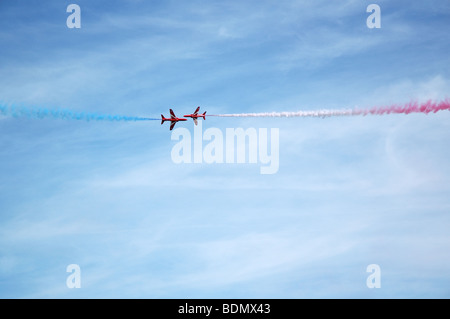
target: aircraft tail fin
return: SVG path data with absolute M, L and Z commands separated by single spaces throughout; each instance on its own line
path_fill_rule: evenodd
M 161 125 L 164 123 L 165 119 L 162 113 L 161 115 Z
M 202 115 L 202 116 L 205 121 L 206 117 L 205 119 L 206 112 L 206 110 Z

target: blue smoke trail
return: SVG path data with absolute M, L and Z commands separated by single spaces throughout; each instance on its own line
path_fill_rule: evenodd
M 97 121 L 139 121 L 160 120 L 157 118 L 152 118 L 129 116 L 113 115 L 93 113 L 77 112 L 61 109 L 51 109 L 36 107 L 29 107 L 10 105 L 8 106 L 0 104 L 0 115 L 17 118 L 21 117 L 37 119 L 51 118 L 56 119 L 74 120 Z

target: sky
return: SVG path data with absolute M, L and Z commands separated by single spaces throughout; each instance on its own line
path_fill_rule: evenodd
M 210 128 L 225 134 L 227 128 L 279 130 L 279 167 L 275 174 L 260 174 L 261 163 L 175 163 L 171 154 L 177 143 L 167 125 L 156 121 L 100 121 L 0 116 L 0 298 L 450 298 L 450 170 L 449 166 L 450 112 L 428 114 L 311 118 L 228 118 L 208 117 L 201 123 L 203 132 Z M 1 0 L 0 9 L 0 104 L 55 110 L 158 118 L 172 107 L 178 116 L 192 113 L 197 106 L 211 114 L 338 109 L 442 100 L 450 97 L 450 5 L 448 1 L 372 1 L 350 0 L 328 1 L 137 1 L 47 1 Z M 81 8 L 81 28 L 67 28 L 67 5 L 74 3 Z M 368 28 L 366 7 L 375 2 L 381 9 L 381 28 Z M 367 267 L 372 264 L 379 265 L 381 288 L 369 288 Z M 79 265 L 81 288 L 69 288 L 67 265 Z M 194 124 L 190 120 L 175 126 L 194 135 Z

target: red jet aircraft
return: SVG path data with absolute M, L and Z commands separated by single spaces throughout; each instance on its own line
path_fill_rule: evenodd
M 161 122 L 161 126 L 165 121 L 169 121 L 171 122 L 170 129 L 171 131 L 174 128 L 175 124 L 179 121 L 186 121 L 188 120 L 184 118 L 180 118 L 176 117 L 172 109 L 170 109 L 171 118 L 165 118 L 162 113 L 161 116 L 162 119 Z
M 203 118 L 205 121 L 205 117 L 206 111 L 202 114 L 198 114 L 199 110 L 200 110 L 200 106 L 199 105 L 193 114 L 184 115 L 184 117 L 189 117 L 193 119 L 196 126 L 198 123 L 197 118 Z

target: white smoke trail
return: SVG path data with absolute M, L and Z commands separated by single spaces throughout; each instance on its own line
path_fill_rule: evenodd
M 344 116 L 349 116 L 395 114 L 426 113 L 425 114 L 438 112 L 444 110 L 450 110 L 450 99 L 438 102 L 429 101 L 422 103 L 412 102 L 401 105 L 393 105 L 381 107 L 375 107 L 364 109 L 360 109 L 356 108 L 352 109 L 339 109 L 335 110 L 327 109 L 306 111 L 288 112 L 276 112 L 254 113 L 221 114 L 213 115 L 208 116 L 229 117 L 319 117 L 323 118 L 327 117 Z
M 326 110 L 308 111 L 286 112 L 274 112 L 252 113 L 225 114 L 211 115 L 208 116 L 229 117 L 321 117 L 344 116 L 348 116 L 355 115 L 354 110 L 348 109 L 343 109 L 341 110 Z

